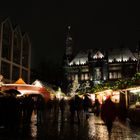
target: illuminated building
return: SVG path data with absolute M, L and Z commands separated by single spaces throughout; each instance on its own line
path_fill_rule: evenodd
M 86 83 L 87 81 L 89 82 L 93 85 L 106 82 L 111 82 L 115 81 L 119 79 L 123 79 L 130 78 L 136 73 L 137 69 L 137 59 L 132 51 L 128 48 L 123 47 L 121 48 L 115 48 L 106 50 L 100 49 L 88 50 L 84 51 L 80 51 L 78 54 L 71 58 L 68 54 L 67 52 L 65 58 L 65 63 L 64 67 L 65 71 L 65 75 L 69 83 L 72 83 L 77 77 L 79 83 Z M 73 49 L 69 47 L 73 47 L 67 44 L 72 44 L 72 39 L 68 39 L 72 37 L 71 36 L 67 36 L 66 43 L 66 50 L 71 50 Z
M 30 81 L 30 64 L 31 50 L 31 46 L 29 38 L 27 34 L 22 34 L 19 26 L 13 27 L 11 22 L 8 17 L 7 19 L 1 22 L 0 27 L 0 74 L 3 75 L 4 79 L 6 83 L 11 83 L 22 77 L 26 83 L 29 83 Z

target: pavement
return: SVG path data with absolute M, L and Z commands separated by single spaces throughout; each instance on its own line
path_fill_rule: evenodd
M 107 128 L 103 121 L 102 121 L 100 117 L 96 117 L 93 113 L 89 113 L 89 117 L 87 120 L 84 112 L 81 112 L 80 117 L 80 123 L 78 123 L 78 121 L 76 117 L 74 123 L 71 123 L 69 116 L 71 114 L 66 113 L 62 120 L 61 116 L 61 112 L 59 111 L 57 116 L 55 120 L 52 112 L 52 115 L 51 113 L 46 124 L 44 128 L 43 127 L 39 136 L 38 134 L 38 139 L 43 140 L 41 139 L 48 140 L 140 140 L 140 126 L 136 126 L 132 124 L 131 123 L 127 118 L 125 122 L 122 122 L 117 119 L 116 120 L 113 125 L 112 132 L 111 130 L 111 135 L 108 134 Z
M 78 123 L 76 116 L 75 119 L 74 123 L 71 123 L 69 115 L 70 115 L 69 112 L 65 112 L 65 114 L 63 118 L 62 119 L 60 110 L 57 112 L 47 112 L 46 115 L 46 119 L 42 121 L 38 124 L 37 121 L 37 116 L 35 112 L 33 112 L 31 124 L 23 129 L 23 128 L 13 131 L 3 131 L 3 128 L 0 128 L 0 140 L 140 140 L 140 126 L 133 125 L 127 118 L 125 122 L 121 122 L 118 120 L 116 120 L 113 125 L 112 131 L 110 136 L 109 137 L 108 132 L 106 126 L 100 117 L 96 117 L 93 113 L 89 113 L 89 117 L 90 118 L 86 119 L 84 111 L 80 113 L 80 123 Z

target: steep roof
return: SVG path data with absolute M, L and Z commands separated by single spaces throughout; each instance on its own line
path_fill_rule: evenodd
M 108 61 L 111 62 L 115 60 L 119 62 L 123 60 L 123 61 L 127 61 L 130 60 L 131 57 L 131 60 L 135 61 L 137 60 L 135 56 L 130 49 L 125 47 L 126 48 L 116 48 L 110 49 L 106 52 L 108 52 Z M 69 64 L 70 65 L 72 65 L 77 64 L 75 65 L 86 64 L 88 61 L 88 57 L 89 51 L 90 51 L 91 55 L 92 58 L 97 59 L 99 56 L 99 58 L 103 58 L 104 56 L 104 52 L 103 54 L 101 50 L 100 52 L 100 48 L 99 50 L 94 50 L 81 51 L 77 54 Z
M 96 50 L 92 50 L 80 51 L 74 58 L 70 63 L 70 65 L 72 65 L 77 64 L 75 65 L 86 64 L 88 61 L 88 56 L 90 51 L 90 53 L 92 58 L 97 59 L 98 58 L 102 58 L 105 56 L 101 53 L 103 52 L 100 50 L 94 49 Z
M 84 64 L 88 61 L 88 52 L 86 51 L 80 51 L 76 56 L 70 63 L 70 65 L 77 64 L 75 65 Z
M 13 84 L 26 84 L 22 78 L 20 78 Z
M 118 60 L 118 62 L 123 60 L 124 61 L 128 61 L 130 58 L 135 61 L 136 60 L 137 60 L 134 56 L 134 55 L 130 50 L 129 48 L 114 48 L 110 50 L 108 50 L 108 61 L 111 62 L 115 59 L 117 62 Z

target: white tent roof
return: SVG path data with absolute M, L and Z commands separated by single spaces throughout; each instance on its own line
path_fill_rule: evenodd
M 37 87 L 44 87 L 44 86 L 41 81 L 37 80 L 36 80 L 31 84 L 34 85 Z

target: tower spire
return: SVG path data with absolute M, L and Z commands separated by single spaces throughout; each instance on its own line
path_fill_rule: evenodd
M 66 39 L 66 55 L 68 62 L 70 62 L 72 58 L 72 49 L 73 41 L 71 33 L 71 26 L 69 25 L 67 30 L 68 30 L 67 36 Z

